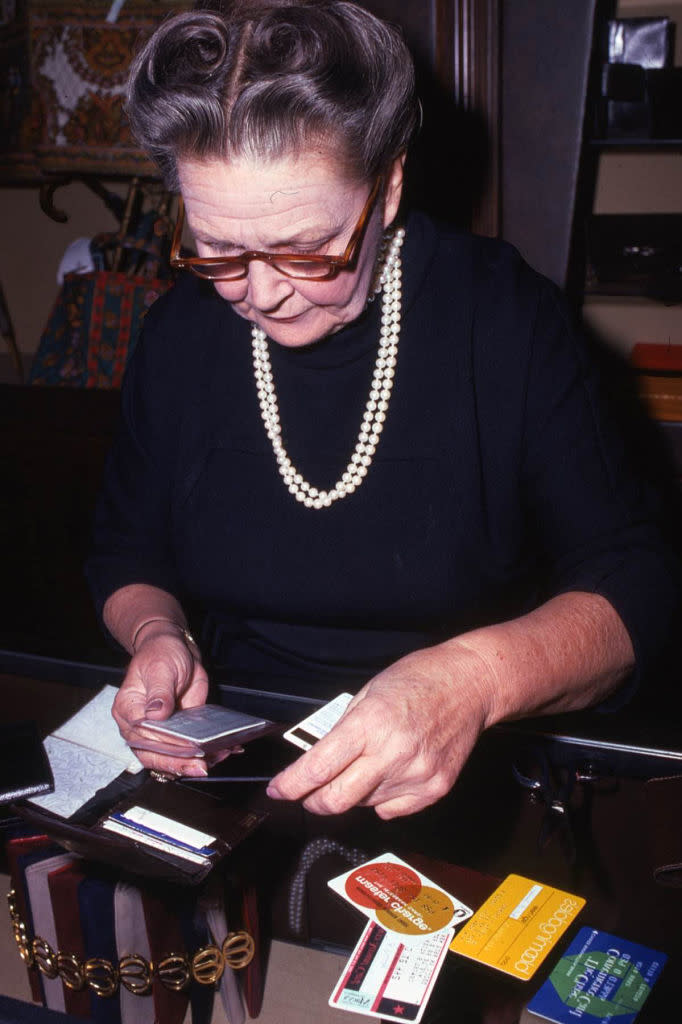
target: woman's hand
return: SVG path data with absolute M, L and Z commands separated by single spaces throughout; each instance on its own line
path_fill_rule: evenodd
M 126 742 L 133 748 L 145 767 L 178 774 L 198 776 L 206 774 L 206 768 L 198 748 L 147 729 L 138 724 L 144 719 L 163 721 L 177 710 L 205 704 L 208 688 L 208 679 L 196 647 L 186 642 L 180 630 L 159 623 L 149 626 L 139 642 L 113 706 L 113 715 Z
M 482 730 L 498 722 L 534 714 L 573 711 L 593 704 L 611 694 L 634 667 L 634 651 L 628 632 L 614 607 L 601 595 L 575 591 L 559 595 L 521 617 L 471 631 L 435 647 L 409 654 L 375 677 L 355 697 L 344 716 L 324 739 L 273 780 L 267 792 L 275 798 L 303 799 L 305 807 L 317 813 L 339 813 L 361 803 L 374 806 L 382 819 L 413 813 L 436 801 L 451 788 Z
M 358 804 L 372 805 L 380 817 L 386 819 L 417 812 L 448 793 L 488 719 L 490 711 L 486 665 L 472 650 L 452 642 L 411 653 L 377 675 L 354 698 L 341 720 L 328 735 L 271 782 L 268 792 L 273 798 L 302 799 L 305 807 L 317 814 L 341 813 Z

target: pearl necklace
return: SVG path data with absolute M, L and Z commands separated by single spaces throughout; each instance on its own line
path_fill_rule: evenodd
M 268 348 L 268 338 L 262 329 L 252 323 L 252 344 L 254 371 L 262 419 L 276 457 L 280 474 L 290 493 L 306 507 L 317 509 L 330 506 L 335 502 L 353 493 L 363 482 L 371 465 L 385 420 L 393 384 L 401 322 L 401 291 L 402 271 L 400 253 L 405 234 L 404 228 L 400 228 L 393 235 L 384 264 L 377 291 L 383 289 L 382 304 L 382 322 L 379 347 L 369 395 L 358 438 L 351 458 L 343 474 L 328 491 L 318 489 L 309 484 L 293 465 L 282 443 L 278 406 Z

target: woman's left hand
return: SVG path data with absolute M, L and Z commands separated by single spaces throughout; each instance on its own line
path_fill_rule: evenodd
M 380 817 L 386 819 L 417 812 L 447 794 L 488 721 L 491 710 L 489 668 L 471 649 L 452 641 L 407 655 L 372 679 L 356 696 L 334 729 L 296 762 L 272 780 L 267 793 L 274 798 L 301 799 L 308 810 L 321 814 L 341 813 L 358 804 L 373 806 Z

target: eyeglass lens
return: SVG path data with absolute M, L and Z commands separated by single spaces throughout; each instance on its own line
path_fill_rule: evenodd
M 330 276 L 330 264 L 313 261 L 294 261 L 283 259 L 277 259 L 269 262 L 276 270 L 288 277 L 306 279 L 323 279 Z M 205 264 L 196 263 L 190 264 L 190 269 L 200 277 L 212 280 L 235 280 L 244 278 L 248 271 L 248 261 L 235 262 L 231 261 L 223 263 Z

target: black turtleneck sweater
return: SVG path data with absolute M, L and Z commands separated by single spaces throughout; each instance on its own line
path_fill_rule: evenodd
M 410 217 L 403 251 L 403 317 L 394 388 L 381 441 L 366 480 L 356 493 L 323 510 L 306 509 L 285 490 L 261 419 L 252 366 L 250 328 L 209 285 L 188 275 L 153 306 L 125 377 L 121 431 L 112 452 L 96 517 L 94 549 L 87 570 L 99 608 L 115 589 L 139 581 L 159 586 L 207 610 L 214 657 L 237 680 L 292 677 L 320 696 L 360 683 L 407 651 L 528 610 L 552 595 L 572 590 L 601 593 L 615 606 L 631 635 L 640 669 L 646 666 L 663 640 L 679 596 L 672 558 L 652 518 L 649 494 L 629 470 L 619 435 L 603 410 L 592 364 L 555 288 L 503 243 L 442 230 L 420 214 Z M 285 448 L 304 477 L 320 489 L 330 487 L 344 469 L 356 442 L 376 356 L 381 302 L 378 298 L 356 322 L 312 346 L 294 350 L 270 345 Z

